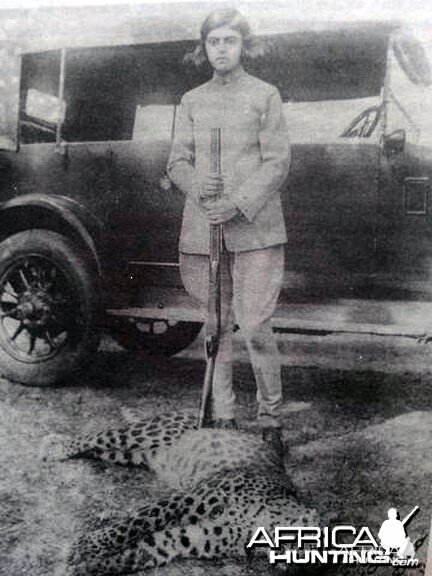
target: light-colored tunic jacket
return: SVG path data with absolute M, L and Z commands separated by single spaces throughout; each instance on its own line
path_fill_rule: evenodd
M 290 161 L 290 150 L 287 129 L 282 110 L 281 99 L 277 88 L 239 69 L 224 83 L 216 74 L 211 80 L 188 92 L 183 96 L 179 110 L 172 150 L 168 161 L 168 174 L 173 183 L 186 195 L 180 243 L 180 252 L 205 254 L 209 252 L 209 223 L 200 206 L 199 195 L 205 176 L 211 172 L 210 159 L 210 140 L 211 128 L 221 127 L 221 169 L 229 184 L 224 189 L 241 212 L 223 225 L 224 240 L 229 251 L 242 251 L 258 249 L 286 242 L 286 233 L 279 190 L 288 173 Z

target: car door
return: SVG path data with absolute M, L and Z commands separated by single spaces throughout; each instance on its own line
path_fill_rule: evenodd
M 399 34 L 393 38 L 390 50 L 386 89 L 386 121 L 381 162 L 381 184 L 380 188 L 378 237 L 379 247 L 379 269 L 382 283 L 387 285 L 389 290 L 430 291 L 432 263 L 432 219 L 430 202 L 432 155 L 432 132 L 430 124 L 431 112 L 431 81 L 430 66 L 422 47 L 415 39 Z
M 0 201 L 6 201 L 16 193 L 16 183 L 13 182 L 14 174 L 14 162 L 17 155 L 16 152 L 18 148 L 18 127 L 21 60 L 19 53 L 16 47 L 10 43 L 3 41 L 0 50 L 0 62 L 2 73 L 2 79 L 0 82 Z
M 117 225 L 124 260 L 134 275 L 140 273 L 144 281 L 154 281 L 165 285 L 173 282 L 178 285 L 180 281 L 177 271 L 178 263 L 178 246 L 184 201 L 183 195 L 172 186 L 166 175 L 166 168 L 171 146 L 177 106 L 183 93 L 193 86 L 203 81 L 202 77 L 189 66 L 182 65 L 186 53 L 193 48 L 194 42 L 167 42 L 125 48 L 125 67 L 128 71 L 127 85 L 130 97 L 128 115 L 131 120 L 130 135 L 126 140 L 112 142 L 112 181 L 120 200 Z
M 354 135 L 342 136 L 343 130 L 362 110 L 379 106 L 378 98 L 363 99 L 327 101 L 289 105 L 286 114 L 291 136 L 292 160 L 289 176 L 283 195 L 288 238 L 287 247 L 287 285 L 296 277 L 302 288 L 331 293 L 340 288 L 353 288 L 372 272 L 374 267 L 374 251 L 380 148 L 378 129 L 367 137 Z
M 87 55 L 79 50 L 55 50 L 23 55 L 20 107 L 20 149 L 15 162 L 19 176 L 19 194 L 34 193 L 64 195 L 69 196 L 91 211 L 109 228 L 116 208 L 114 197 L 111 193 L 109 177 L 109 148 L 104 134 L 97 131 L 98 126 L 93 117 L 91 107 L 81 106 L 80 93 L 85 97 L 85 102 L 97 103 L 98 91 L 88 80 L 99 72 L 92 67 L 94 63 L 89 56 L 92 52 L 88 48 Z M 110 119 L 105 116 L 104 121 L 109 125 Z

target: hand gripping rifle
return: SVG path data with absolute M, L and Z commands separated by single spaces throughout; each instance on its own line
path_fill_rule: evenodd
M 211 419 L 211 399 L 216 357 L 218 353 L 221 328 L 221 264 L 222 242 L 222 224 L 210 224 L 209 282 L 208 305 L 208 316 L 206 326 L 205 350 L 207 363 L 197 424 L 198 428 L 208 426 Z M 211 128 L 211 148 L 210 152 L 211 172 L 215 174 L 221 174 L 221 128 Z

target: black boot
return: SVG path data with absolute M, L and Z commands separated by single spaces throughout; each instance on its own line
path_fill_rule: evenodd
M 213 427 L 218 429 L 233 430 L 237 430 L 238 428 L 237 423 L 235 419 L 215 419 L 213 423 Z
M 262 433 L 262 437 L 263 441 L 271 445 L 278 455 L 282 457 L 284 452 L 281 434 L 281 429 L 278 427 L 264 427 Z

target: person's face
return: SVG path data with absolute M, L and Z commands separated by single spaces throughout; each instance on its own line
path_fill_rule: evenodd
M 241 35 L 238 31 L 234 30 L 228 26 L 222 26 L 212 30 L 207 36 L 205 43 L 206 52 L 210 63 L 214 70 L 220 73 L 230 72 L 239 66 L 240 62 L 242 47 L 242 39 Z

